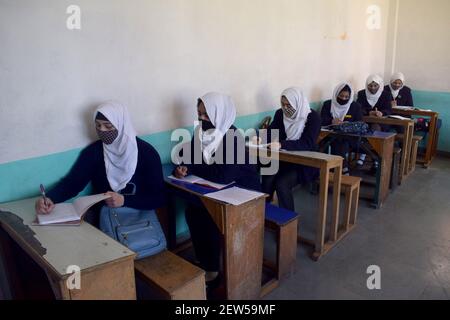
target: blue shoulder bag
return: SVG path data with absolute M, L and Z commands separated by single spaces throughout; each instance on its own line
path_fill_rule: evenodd
M 105 206 L 101 209 L 100 216 L 100 229 L 109 236 L 127 247 L 131 250 L 137 253 L 136 259 L 139 259 L 154 255 L 166 249 L 167 244 L 166 239 L 154 210 L 139 210 L 126 207 L 116 208 L 110 208 Z

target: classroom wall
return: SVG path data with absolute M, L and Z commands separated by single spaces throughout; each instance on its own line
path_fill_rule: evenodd
M 450 20 L 448 16 L 450 12 L 450 0 L 393 0 L 392 5 L 390 25 L 389 39 L 387 47 L 395 53 L 386 59 L 386 63 L 394 66 L 386 69 L 389 77 L 392 71 L 400 71 L 405 74 L 408 85 L 417 90 L 436 92 L 450 92 L 450 61 L 449 57 L 450 47 L 449 35 L 450 25 Z M 395 30 L 395 18 L 397 14 L 397 27 L 396 42 L 393 44 L 392 34 Z
M 107 99 L 117 99 L 127 104 L 139 135 L 147 135 L 193 124 L 196 98 L 210 90 L 220 91 L 233 95 L 240 115 L 249 115 L 274 109 L 279 103 L 279 94 L 284 88 L 294 85 L 301 86 L 313 102 L 328 98 L 337 83 L 345 79 L 351 80 L 357 88 L 362 88 L 367 74 L 374 72 L 384 73 L 389 0 L 257 0 L 132 0 L 69 0 L 0 0 L 0 165 L 17 161 L 81 148 L 96 138 L 91 118 L 96 105 Z M 66 25 L 66 7 L 75 3 L 81 7 L 81 30 L 67 30 Z M 380 30 L 368 30 L 366 23 L 368 18 L 367 7 L 374 4 L 379 6 L 381 15 Z
M 443 121 L 439 139 L 438 150 L 450 153 L 450 61 L 449 57 L 450 47 L 449 35 L 450 21 L 448 15 L 450 11 L 450 0 L 392 0 L 389 16 L 387 42 L 386 67 L 385 80 L 388 81 L 393 71 L 400 71 L 404 73 L 406 78 L 406 84 L 412 88 L 414 101 L 416 106 L 437 111 Z

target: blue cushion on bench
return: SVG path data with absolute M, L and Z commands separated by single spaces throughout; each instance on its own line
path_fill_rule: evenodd
M 299 215 L 298 213 L 282 208 L 273 205 L 269 203 L 266 203 L 265 214 L 265 219 L 275 223 L 279 225 L 284 225 L 297 218 Z

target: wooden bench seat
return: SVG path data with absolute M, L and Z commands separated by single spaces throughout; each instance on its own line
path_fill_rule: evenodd
M 358 206 L 359 201 L 360 183 L 362 179 L 359 177 L 352 176 L 342 175 L 341 182 L 341 189 L 345 196 L 345 204 L 344 223 L 343 228 L 346 233 L 352 225 L 353 227 L 356 223 Z M 333 175 L 330 175 L 329 182 L 333 184 Z
M 415 170 L 417 159 L 417 154 L 420 141 L 423 140 L 423 136 L 418 135 L 414 135 L 412 140 L 411 155 L 411 159 L 409 164 L 411 172 Z
M 414 135 L 412 139 L 411 154 L 409 164 L 408 162 L 409 167 L 409 171 L 411 172 L 415 170 L 415 166 L 417 161 L 417 157 L 418 147 L 421 140 L 423 140 L 424 137 L 419 135 Z M 400 133 L 396 135 L 396 140 L 402 140 L 403 138 L 403 134 Z
M 397 186 L 401 183 L 400 175 L 402 174 L 399 169 L 400 169 L 401 155 L 402 149 L 398 147 L 394 147 L 393 154 L 392 170 L 391 171 L 390 189 L 393 191 L 395 190 Z
M 205 272 L 182 258 L 169 251 L 164 251 L 156 255 L 135 261 L 135 270 L 137 277 L 144 281 L 149 287 L 151 292 L 157 299 L 176 300 L 206 300 L 205 279 Z
M 265 295 L 278 286 L 278 281 L 288 276 L 294 272 L 297 250 L 297 241 L 298 213 L 287 210 L 268 203 L 266 203 L 265 214 L 265 228 L 272 230 L 276 233 L 277 251 L 275 265 L 268 260 L 264 260 L 264 265 L 275 273 L 275 279 L 263 286 L 261 296 Z

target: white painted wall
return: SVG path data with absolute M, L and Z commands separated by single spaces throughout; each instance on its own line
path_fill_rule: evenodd
M 390 78 L 391 70 L 404 72 L 408 86 L 414 89 L 444 92 L 450 92 L 450 0 L 394 0 L 391 7 L 398 2 L 398 29 L 396 42 L 388 40 L 388 51 L 395 52 L 395 56 L 387 56 L 386 81 Z M 394 31 L 390 25 L 388 39 L 393 36 Z M 394 26 L 394 18 L 389 22 Z M 395 17 L 393 9 L 390 16 Z
M 389 0 L 383 0 L 78 0 L 0 0 L 0 163 L 58 152 L 86 145 L 94 138 L 91 117 L 96 105 L 106 99 L 118 99 L 128 104 L 138 134 L 147 134 L 191 124 L 195 116 L 195 104 L 197 97 L 209 91 L 221 91 L 232 95 L 238 107 L 238 114 L 243 115 L 272 109 L 278 105 L 279 95 L 284 88 L 294 85 L 302 86 L 312 101 L 329 98 L 333 88 L 339 81 L 350 79 L 358 89 L 363 87 L 366 76 L 372 72 L 384 73 Z M 82 9 L 82 29 L 77 31 L 66 30 L 66 7 L 77 3 Z M 381 10 L 381 29 L 373 31 L 366 29 L 367 7 L 373 4 L 379 5 Z

